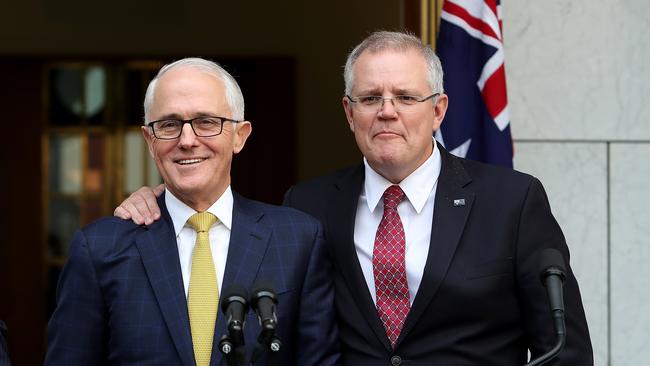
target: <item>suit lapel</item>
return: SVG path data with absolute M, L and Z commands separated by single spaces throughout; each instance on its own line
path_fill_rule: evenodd
M 328 227 L 328 241 L 334 250 L 334 261 L 348 286 L 349 292 L 353 297 L 361 313 L 377 337 L 387 350 L 391 351 L 391 346 L 382 323 L 378 315 L 359 262 L 354 243 L 354 227 L 358 201 L 364 183 L 364 166 L 360 165 L 349 174 L 343 177 L 335 184 L 339 192 L 328 213 L 326 226 Z
M 428 254 L 423 277 L 413 304 L 407 318 L 403 329 L 397 342 L 399 343 L 415 326 L 439 288 L 446 274 L 462 234 L 474 200 L 475 195 L 473 191 L 466 186 L 470 183 L 471 179 L 462 166 L 459 159 L 451 155 L 438 142 L 437 147 L 441 153 L 442 165 L 436 192 L 431 237 Z
M 264 213 L 257 208 L 251 201 L 233 192 L 233 217 L 227 261 L 220 294 L 235 284 L 248 289 L 252 288 L 268 246 L 271 234 L 271 229 L 262 224 Z M 211 365 L 224 364 L 218 349 L 218 344 L 222 335 L 226 334 L 226 325 L 223 313 L 219 312 L 215 329 Z
M 165 205 L 163 193 L 158 201 L 162 214 L 162 218 L 149 226 L 146 231 L 136 237 L 136 245 L 139 251 L 144 267 L 170 334 L 179 355 L 184 365 L 194 365 L 194 360 L 187 306 L 178 253 L 178 249 L 172 222 Z

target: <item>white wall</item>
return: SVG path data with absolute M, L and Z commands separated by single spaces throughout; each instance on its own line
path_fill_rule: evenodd
M 509 98 L 512 111 L 512 130 L 515 141 L 515 168 L 538 176 L 545 185 L 556 217 L 563 228 L 571 251 L 571 264 L 580 284 L 593 343 L 596 366 L 646 365 L 650 356 L 650 192 L 650 38 L 650 0 L 563 0 L 521 1 L 507 0 L 502 2 L 504 14 L 504 30 Z

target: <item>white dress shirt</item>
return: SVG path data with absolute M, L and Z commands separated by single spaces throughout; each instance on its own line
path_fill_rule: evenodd
M 229 185 L 219 199 L 206 210 L 214 215 L 219 219 L 209 228 L 209 236 L 210 246 L 216 273 L 219 291 L 221 292 L 223 278 L 225 270 L 231 232 L 233 205 L 233 195 Z M 174 196 L 169 190 L 166 190 L 165 197 L 165 202 L 173 223 L 178 249 L 185 294 L 187 298 L 191 271 L 192 255 L 196 239 L 196 231 L 186 222 L 190 217 L 197 212 Z
M 407 196 L 397 207 L 404 228 L 406 245 L 405 252 L 405 260 L 410 301 L 412 305 L 421 282 L 428 254 L 431 236 L 434 202 L 438 178 L 441 168 L 441 160 L 439 150 L 434 146 L 433 153 L 422 165 L 398 184 Z M 364 276 L 373 300 L 376 305 L 376 295 L 372 261 L 375 237 L 379 225 L 383 215 L 383 195 L 385 190 L 393 184 L 371 168 L 364 157 L 365 173 L 365 180 L 363 189 L 359 198 L 354 227 L 354 241 L 357 254 Z

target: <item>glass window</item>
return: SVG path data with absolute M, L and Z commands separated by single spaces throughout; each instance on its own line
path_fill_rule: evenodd
M 81 136 L 77 135 L 66 135 L 52 134 L 49 140 L 49 187 L 51 192 L 67 194 L 77 194 L 81 192 L 82 167 L 82 151 Z
M 90 134 L 88 137 L 88 156 L 87 167 L 85 171 L 84 184 L 86 192 L 91 193 L 102 193 L 104 186 L 104 153 L 105 149 L 104 138 L 103 134 Z
M 103 123 L 105 119 L 104 115 L 106 100 L 106 77 L 104 68 L 98 66 L 94 66 L 85 70 L 84 87 L 85 102 L 84 105 L 84 116 L 90 125 L 98 125 Z
M 125 135 L 124 164 L 125 168 L 124 177 L 124 194 L 130 194 L 145 184 L 145 159 L 147 155 L 146 148 L 146 144 L 142 136 L 140 131 L 128 131 Z
M 81 125 L 83 107 L 83 84 L 82 86 L 83 73 L 83 69 L 65 68 L 56 68 L 49 71 L 49 124 L 55 126 Z

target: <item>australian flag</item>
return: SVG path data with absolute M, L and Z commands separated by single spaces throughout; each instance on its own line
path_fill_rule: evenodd
M 437 51 L 443 65 L 445 90 L 449 97 L 449 108 L 440 130 L 436 132 L 436 139 L 455 155 L 502 166 L 512 167 L 513 148 L 510 127 L 510 117 L 507 99 L 500 0 L 445 0 L 442 9 Z

